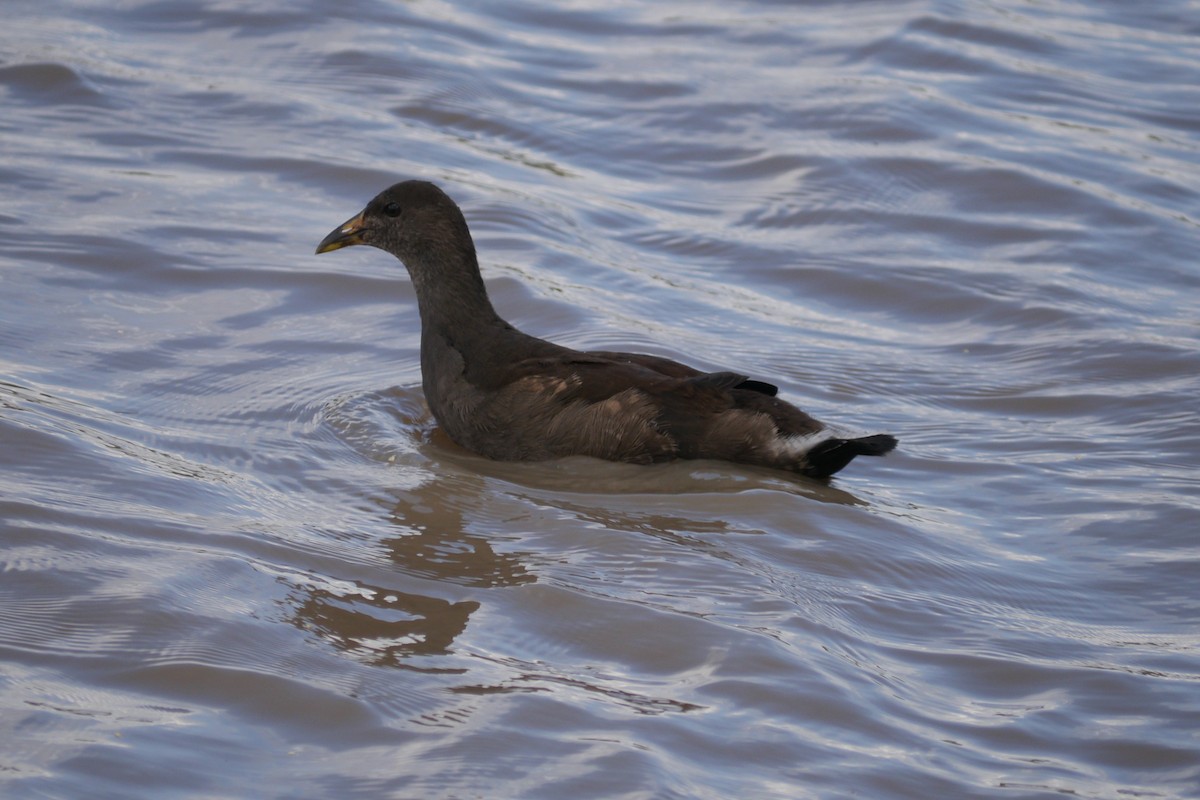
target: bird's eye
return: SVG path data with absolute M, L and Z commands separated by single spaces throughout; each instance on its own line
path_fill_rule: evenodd
M 402 210 L 400 204 L 394 201 L 384 205 L 383 211 L 386 215 L 393 218 L 399 216 Z

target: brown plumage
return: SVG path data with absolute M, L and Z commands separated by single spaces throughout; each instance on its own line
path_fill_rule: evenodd
M 395 185 L 375 197 L 360 213 L 330 233 L 317 247 L 317 254 L 358 244 L 372 245 L 395 255 L 407 268 L 416 290 L 422 326 L 421 361 L 424 393 L 433 414 L 450 438 L 465 448 L 496 460 L 541 460 L 575 455 L 646 464 L 680 458 L 710 458 L 785 469 L 821 479 L 837 472 L 857 455 L 883 455 L 894 448 L 897 440 L 885 434 L 847 439 L 828 434 L 821 423 L 776 396 L 776 387 L 733 372 L 704 373 L 665 358 L 630 353 L 577 351 L 524 334 L 499 317 L 488 298 L 467 224 L 458 206 L 434 184 L 409 180 Z

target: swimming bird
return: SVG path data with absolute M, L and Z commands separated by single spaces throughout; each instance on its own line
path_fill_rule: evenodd
M 429 182 L 411 180 L 395 184 L 372 199 L 362 211 L 329 233 L 316 247 L 319 254 L 354 245 L 370 245 L 392 254 L 405 265 L 415 289 L 421 322 L 420 354 L 423 389 L 431 414 L 454 442 L 480 455 L 501 461 L 530 461 L 584 455 L 615 461 L 647 464 L 678 459 L 714 459 L 776 468 L 827 479 L 859 455 L 882 456 L 895 448 L 897 440 L 887 433 L 847 439 L 830 433 L 822 423 L 776 396 L 778 387 L 734 371 L 704 372 L 663 357 L 631 353 L 575 350 L 521 332 L 496 314 L 483 282 L 473 241 L 462 211 L 440 188 Z

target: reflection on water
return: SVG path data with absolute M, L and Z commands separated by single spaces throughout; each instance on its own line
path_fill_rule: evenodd
M 0 48 L 0 467 L 0 793 L 7 797 L 872 797 L 1194 797 L 1200 794 L 1195 521 L 1200 507 L 1196 268 L 1200 51 L 1190 4 L 771 4 L 344 4 L 334 8 L 246 9 L 187 1 L 168 4 L 10 4 Z M 311 246 L 362 197 L 409 176 L 439 181 L 467 212 L 496 307 L 522 330 L 584 349 L 632 349 L 769 380 L 815 416 L 896 432 L 903 447 L 884 460 L 862 460 L 830 484 L 724 464 L 491 463 L 460 450 L 437 429 L 420 395 L 418 309 L 402 268 L 376 251 L 327 262 Z
M 383 543 L 390 558 L 405 572 L 469 586 L 486 587 L 517 586 L 537 579 L 522 565 L 522 554 L 498 553 L 487 538 L 467 533 L 460 509 L 466 495 L 458 493 L 443 495 L 431 484 L 430 490 L 411 500 L 398 503 L 392 511 L 391 520 L 403 531 L 401 535 L 385 539 Z M 469 499 L 474 502 L 484 498 L 476 496 Z
M 444 600 L 412 594 L 396 593 L 377 587 L 357 586 L 354 595 L 342 596 L 320 589 L 313 589 L 304 597 L 290 598 L 296 606 L 295 621 L 298 627 L 318 634 L 346 653 L 374 666 L 399 666 L 408 655 L 434 655 L 447 652 L 452 642 L 465 628 L 470 615 L 480 604 L 473 602 L 450 603 Z

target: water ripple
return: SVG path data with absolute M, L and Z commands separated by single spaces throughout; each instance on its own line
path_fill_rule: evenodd
M 380 4 L 248 8 L 187 2 L 13 7 L 0 53 L 5 200 L 0 204 L 0 644 L 5 796 L 570 797 L 1190 797 L 1196 795 L 1197 565 L 1196 265 L 1200 32 L 1189 4 L 777 4 Z M 827 485 L 727 464 L 497 464 L 461 451 L 437 427 L 421 397 L 418 309 L 402 268 L 376 250 L 314 257 L 314 244 L 379 189 L 405 176 L 439 180 L 466 210 L 497 308 L 522 329 L 585 349 L 634 349 L 763 378 L 822 419 L 898 433 L 902 448 Z

